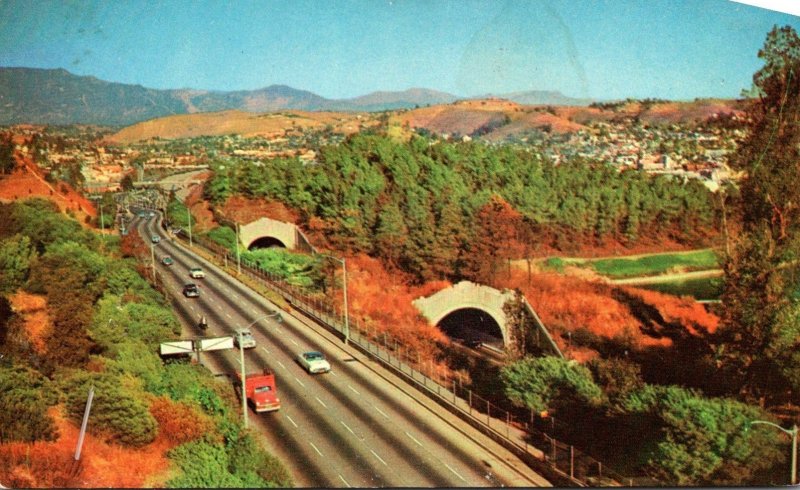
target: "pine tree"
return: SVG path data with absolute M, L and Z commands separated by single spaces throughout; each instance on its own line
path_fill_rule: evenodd
M 779 402 L 789 387 L 789 398 L 797 403 L 800 392 L 800 232 L 800 164 L 800 39 L 791 27 L 775 28 L 768 34 L 764 48 L 758 54 L 765 64 L 753 77 L 757 98 L 748 110 L 752 129 L 741 143 L 732 165 L 747 173 L 741 184 L 743 229 L 725 260 L 724 321 L 719 349 L 719 363 L 742 382 L 742 394 L 766 402 Z

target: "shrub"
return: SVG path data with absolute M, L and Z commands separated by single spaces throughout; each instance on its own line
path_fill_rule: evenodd
M 180 444 L 198 439 L 214 429 L 214 422 L 206 415 L 199 411 L 197 407 L 185 402 L 176 402 L 164 397 L 159 397 L 150 404 L 150 412 L 157 421 L 161 432 L 168 440 Z
M 229 459 L 224 447 L 220 444 L 214 444 L 204 441 L 193 441 L 181 445 L 169 451 L 168 455 L 181 471 L 180 475 L 168 481 L 167 486 L 171 488 L 212 487 L 242 487 L 242 481 L 228 471 Z
M 539 411 L 551 410 L 560 406 L 578 403 L 592 405 L 597 405 L 603 401 L 603 393 L 593 380 L 591 373 L 587 368 L 572 361 L 553 357 L 534 358 L 527 357 L 504 368 L 501 372 L 501 376 L 506 394 L 513 403 Z
M 239 478 L 246 485 L 267 482 L 269 486 L 286 487 L 294 486 L 291 477 L 286 469 L 277 459 L 262 448 L 251 433 L 244 433 L 228 443 L 229 468 L 230 472 Z
M 46 412 L 48 407 L 57 403 L 58 398 L 48 379 L 36 371 L 23 367 L 0 368 L 0 432 L 0 443 L 15 441 L 29 442 L 41 440 L 48 441 L 54 440 L 57 435 L 57 429 L 53 420 Z
M 103 434 L 110 440 L 134 447 L 141 447 L 153 441 L 157 435 L 158 429 L 157 422 L 150 413 L 143 392 L 131 387 L 126 386 L 123 376 L 107 372 L 101 373 L 76 372 L 73 376 L 65 381 L 65 390 L 67 398 L 67 410 L 70 417 L 74 422 L 81 423 L 90 386 L 94 386 L 94 397 L 88 427 L 93 434 Z
M 771 418 L 759 408 L 728 399 L 704 398 L 696 392 L 673 386 L 659 386 L 648 385 L 630 394 L 624 404 L 630 414 L 648 417 L 654 422 L 655 428 L 646 434 L 659 434 L 656 439 L 642 446 L 651 472 L 663 481 L 680 486 L 693 485 L 729 485 L 764 484 L 764 481 L 755 481 L 758 474 L 782 461 L 785 452 L 779 446 L 778 434 L 773 430 L 746 429 L 749 421 Z M 773 484 L 783 483 L 779 480 L 768 483 Z

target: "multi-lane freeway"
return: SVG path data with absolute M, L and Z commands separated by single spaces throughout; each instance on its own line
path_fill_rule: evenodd
M 157 217 L 151 220 L 135 219 L 134 226 L 149 245 L 151 235 L 162 235 L 162 240 L 153 246 L 156 268 L 184 325 L 185 339 L 202 333 L 195 326 L 202 315 L 206 316 L 209 327 L 202 335 L 209 337 L 231 335 L 237 328 L 250 325 L 258 347 L 246 351 L 245 362 L 248 373 L 268 367 L 275 371 L 282 408 L 276 412 L 260 414 L 249 411 L 249 423 L 263 434 L 270 451 L 283 461 L 300 487 L 419 487 L 544 486 L 549 484 L 513 455 L 444 410 L 418 401 L 394 383 L 390 375 L 381 373 L 382 368 L 320 329 L 311 327 L 284 313 L 282 321 L 274 314 L 275 306 L 219 269 L 171 240 L 159 226 Z M 204 352 L 202 361 L 215 372 L 233 373 L 240 369 L 238 350 Z M 298 353 L 312 350 L 323 352 L 331 363 L 332 370 L 326 374 L 310 375 L 294 360 Z M 190 281 L 199 285 L 200 297 L 187 299 L 181 293 L 184 284 Z M 197 266 L 204 268 L 205 278 L 191 279 L 188 268 Z M 166 267 L 159 260 L 168 254 L 175 263 Z

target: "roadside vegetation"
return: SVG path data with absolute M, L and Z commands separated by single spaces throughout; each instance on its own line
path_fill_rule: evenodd
M 74 486 L 260 487 L 291 486 L 291 480 L 283 466 L 263 449 L 253 434 L 240 428 L 236 399 L 229 386 L 214 379 L 207 370 L 186 360 L 164 361 L 157 355 L 158 343 L 178 337 L 181 327 L 165 298 L 148 284 L 139 273 L 145 268 L 136 252 L 148 250 L 140 238 L 131 233 L 122 240 L 101 238 L 61 214 L 51 202 L 36 199 L 0 205 L 0 311 L 0 390 L 0 481 L 13 487 Z M 76 428 L 80 423 L 90 386 L 95 392 L 80 469 L 70 464 Z M 149 461 L 142 472 L 139 459 Z M 26 310 L 24 301 L 38 305 Z M 117 468 L 109 477 L 107 467 Z
M 686 253 L 674 253 L 656 254 L 633 258 L 608 258 L 592 260 L 567 259 L 563 262 L 589 267 L 599 274 L 612 279 L 634 277 L 652 276 L 675 272 L 684 272 L 714 269 L 720 267 L 719 257 L 713 250 L 707 249 Z

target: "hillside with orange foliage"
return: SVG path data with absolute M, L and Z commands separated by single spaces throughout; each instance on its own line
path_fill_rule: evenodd
M 46 350 L 45 339 L 52 329 L 52 325 L 47 310 L 47 301 L 45 296 L 32 294 L 20 289 L 15 293 L 8 296 L 10 303 L 15 314 L 21 317 L 23 321 L 23 327 L 34 350 L 39 354 L 44 354 Z
M 70 212 L 77 218 L 78 222 L 84 225 L 90 220 L 97 216 L 97 211 L 91 202 L 65 182 L 54 184 L 49 183 L 45 178 L 45 171 L 28 158 L 24 158 L 17 153 L 17 166 L 11 174 L 0 176 L 0 201 L 5 202 L 40 197 L 54 202 L 62 212 Z
M 57 441 L 27 443 L 13 442 L 0 445 L 0 482 L 12 488 L 137 488 L 162 486 L 170 476 L 170 463 L 165 453 L 175 445 L 161 435 L 152 443 L 140 449 L 133 449 L 105 442 L 89 433 L 85 435 L 81 453 L 81 463 L 78 470 L 74 471 L 73 461 L 79 435 L 79 428 L 64 418 L 61 407 L 52 407 L 49 412 L 56 422 L 59 435 Z
M 597 352 L 580 346 L 570 345 L 570 339 L 577 331 L 584 330 L 601 339 L 614 341 L 633 349 L 644 349 L 650 347 L 668 347 L 674 345 L 675 339 L 687 336 L 700 337 L 715 332 L 719 324 L 719 318 L 707 311 L 703 305 L 688 297 L 677 297 L 663 293 L 630 287 L 618 287 L 601 281 L 547 272 L 534 273 L 529 282 L 527 274 L 519 270 L 512 270 L 511 275 L 498 281 L 502 287 L 521 290 L 563 351 L 568 349 L 572 357 L 582 361 L 596 356 Z

